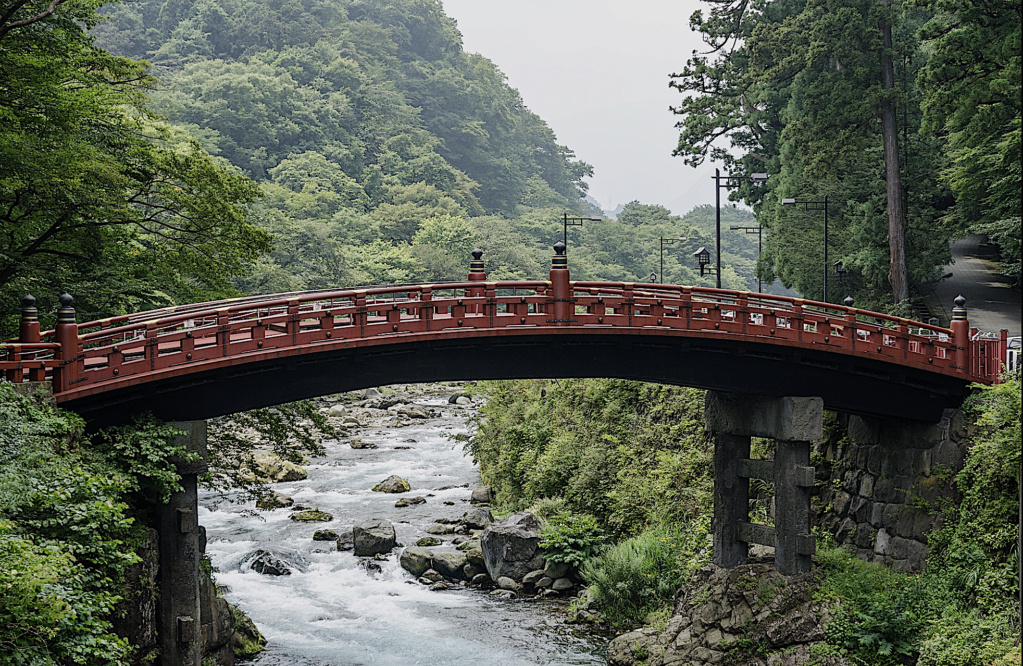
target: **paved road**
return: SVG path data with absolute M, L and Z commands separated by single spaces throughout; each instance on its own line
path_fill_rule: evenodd
M 952 273 L 952 277 L 942 280 L 935 288 L 935 294 L 948 317 L 956 296 L 962 294 L 967 300 L 966 306 L 971 326 L 982 331 L 995 332 L 1005 328 L 1011 336 L 1021 336 L 1021 292 L 1012 289 L 1009 280 L 998 273 L 998 249 L 984 242 L 984 236 L 970 235 L 952 244 L 953 263 L 945 267 L 945 273 Z

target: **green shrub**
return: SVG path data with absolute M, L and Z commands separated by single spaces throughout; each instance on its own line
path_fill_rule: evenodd
M 704 563 L 698 554 L 705 545 L 704 530 L 698 529 L 692 534 L 661 528 L 654 528 L 628 540 L 605 548 L 598 556 L 587 561 L 581 572 L 600 612 L 616 627 L 625 627 L 636 624 L 671 602 L 676 592 L 689 578 L 692 572 Z
M 568 564 L 573 567 L 579 567 L 587 560 L 597 554 L 606 539 L 605 534 L 593 516 L 585 514 L 579 515 L 560 512 L 549 517 L 544 524 L 541 534 L 540 546 L 544 549 L 545 558 L 551 562 Z

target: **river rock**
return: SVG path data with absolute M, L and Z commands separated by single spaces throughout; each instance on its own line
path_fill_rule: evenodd
M 479 569 L 471 564 L 466 563 L 462 568 L 463 577 L 468 581 L 470 581 L 483 572 Z
M 435 537 L 423 537 L 418 539 L 415 546 L 425 547 L 436 546 L 441 544 L 444 542 L 440 539 Z
M 465 551 L 467 562 L 478 568 L 482 569 L 486 568 L 485 562 L 481 548 L 477 546 Z
M 456 397 L 455 404 L 464 406 L 472 404 L 472 400 L 468 396 L 463 395 Z
M 450 587 L 445 581 L 439 581 L 433 584 L 428 588 L 432 591 L 441 591 L 450 589 Z
M 381 397 L 381 392 L 376 388 L 366 388 L 363 394 L 363 399 L 369 400 Z
M 394 527 L 389 521 L 381 519 L 371 519 L 355 525 L 353 529 L 354 551 L 355 556 L 369 556 L 390 551 L 394 546 L 396 541 Z
M 522 582 L 524 585 L 531 586 L 536 586 L 537 582 L 542 579 L 545 575 L 543 570 L 535 570 L 528 573 L 523 577 Z
M 418 578 L 424 575 L 431 567 L 433 555 L 427 548 L 423 547 L 412 546 L 404 549 L 399 559 L 400 566 L 414 576 Z
M 314 532 L 312 537 L 313 541 L 335 541 L 339 538 L 337 533 L 334 530 L 324 529 L 322 530 L 317 530 Z
M 234 630 L 231 640 L 232 651 L 235 658 L 242 659 L 251 659 L 264 650 L 267 641 L 247 614 L 231 604 L 227 604 L 234 619 Z
M 496 581 L 503 577 L 507 577 L 519 582 L 530 571 L 544 568 L 545 563 L 542 551 L 539 547 L 541 524 L 536 516 L 527 511 L 513 515 L 504 521 L 489 526 L 483 533 L 481 539 L 481 548 L 485 566 L 490 577 Z
M 571 579 L 562 577 L 564 578 L 559 578 L 553 581 L 551 588 L 557 592 L 561 592 L 570 589 L 574 586 Z
M 378 448 L 376 443 L 358 438 L 355 438 L 350 441 L 350 447 L 357 450 L 370 449 L 374 449 Z
M 256 502 L 256 508 L 263 510 L 271 510 L 290 507 L 294 504 L 293 498 L 278 492 L 271 491 L 270 493 L 259 497 Z
M 330 417 L 340 418 L 346 416 L 347 411 L 346 407 L 340 404 L 336 404 L 327 409 L 327 416 Z
M 435 553 L 433 556 L 433 568 L 443 575 L 447 578 L 456 579 L 464 579 L 463 567 L 468 563 L 463 552 L 445 552 L 443 553 Z
M 333 520 L 333 516 L 329 513 L 317 510 L 303 510 L 292 514 L 288 517 L 293 521 L 304 522 L 328 522 Z
M 535 582 L 535 587 L 540 588 L 549 588 L 553 585 L 554 579 L 547 576 L 544 576 Z
M 338 535 L 337 541 L 337 551 L 350 551 L 354 549 L 354 536 L 352 530 L 347 530 Z
M 402 498 L 397 501 L 394 506 L 397 508 L 403 508 L 415 505 L 426 503 L 426 498 L 419 496 L 408 498 Z
M 394 410 L 396 414 L 412 419 L 430 419 L 433 415 L 430 410 L 418 405 L 403 404 L 398 406 Z
M 409 492 L 411 489 L 409 482 L 396 475 L 392 475 L 372 488 L 372 491 L 390 493 L 400 493 Z
M 495 581 L 500 589 L 515 592 L 521 589 L 521 585 L 512 578 L 505 576 L 501 576 Z
M 439 523 L 435 523 L 426 528 L 426 533 L 436 535 L 445 535 L 452 534 L 455 529 L 453 526 Z
M 489 504 L 491 501 L 491 490 L 490 486 L 479 486 L 472 491 L 470 498 L 470 502 L 474 504 Z
M 268 452 L 250 458 L 244 465 L 249 473 L 242 473 L 243 478 L 273 483 L 298 481 L 306 479 L 308 475 L 305 469 L 295 463 L 282 459 L 272 452 Z
M 437 571 L 431 568 L 426 571 L 420 578 L 420 582 L 426 579 L 427 584 L 432 583 L 443 581 L 443 576 Z
M 553 579 L 563 578 L 568 576 L 570 567 L 567 563 L 560 563 L 548 562 L 543 571 L 543 574 Z
M 470 529 L 484 529 L 494 522 L 494 518 L 489 509 L 482 507 L 476 507 L 464 513 L 461 522 L 464 526 Z
M 489 576 L 485 573 L 482 572 L 472 577 L 470 584 L 476 586 L 483 586 L 491 584 L 492 582 Z M 468 567 L 472 565 L 467 565 Z
M 258 573 L 266 575 L 279 576 L 284 576 L 291 575 L 291 570 L 284 561 L 279 559 L 271 553 L 264 551 L 260 551 L 256 558 L 250 563 L 249 568 Z

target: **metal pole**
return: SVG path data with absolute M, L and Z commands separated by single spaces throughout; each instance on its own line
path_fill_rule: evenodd
M 567 213 L 563 213 L 563 242 L 565 246 L 565 253 L 567 257 L 567 234 L 568 218 Z
M 660 250 L 660 264 L 659 262 L 660 271 L 658 274 L 662 283 L 665 283 L 663 264 L 664 238 L 659 236 Z
M 759 258 L 762 252 L 762 227 L 758 225 L 758 254 L 757 265 L 759 262 Z M 755 269 L 758 275 L 758 293 L 763 293 L 762 288 L 762 281 L 760 277 L 758 268 L 755 264 Z
M 721 289 L 721 222 L 720 189 L 720 170 L 716 167 L 715 172 L 716 212 L 716 239 L 717 271 L 716 284 L 717 288 Z
M 825 195 L 824 200 L 824 299 L 823 297 L 824 302 L 828 302 L 828 274 L 829 270 L 828 255 L 828 195 Z

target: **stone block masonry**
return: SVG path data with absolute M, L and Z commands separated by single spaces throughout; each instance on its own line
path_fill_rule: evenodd
M 815 499 L 816 522 L 823 530 L 833 535 L 838 544 L 852 548 L 860 558 L 886 565 L 898 571 L 915 572 L 924 569 L 928 553 L 927 535 L 942 524 L 944 503 L 958 501 L 959 495 L 954 486 L 954 475 L 962 469 L 966 448 L 966 433 L 962 414 L 957 410 L 947 410 L 938 424 L 922 424 L 885 419 L 838 415 L 840 430 L 845 436 L 838 440 L 815 444 L 814 456 L 824 461 Z

